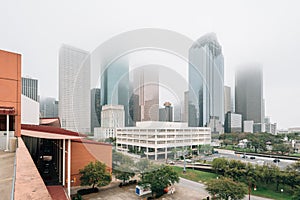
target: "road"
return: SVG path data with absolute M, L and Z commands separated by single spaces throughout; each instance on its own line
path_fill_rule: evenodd
M 254 165 L 259 164 L 257 165 L 270 164 L 276 164 L 280 169 L 284 169 L 289 165 L 294 163 L 297 161 L 292 160 L 280 159 L 280 162 L 276 163 L 273 162 L 274 158 L 259 156 L 255 156 L 254 155 L 255 159 L 250 159 L 251 156 L 246 154 L 246 158 L 242 158 L 242 155 L 238 154 L 232 154 L 218 153 L 220 154 L 215 154 L 211 156 L 207 156 L 202 159 L 204 159 L 208 161 L 212 161 L 214 158 L 218 158 L 222 157 L 230 159 L 241 160 L 242 162 L 246 162 L 250 163 Z
M 199 183 L 182 178 L 180 178 L 180 182 L 177 184 L 181 187 L 187 188 L 187 189 L 196 191 L 200 194 L 202 195 L 205 194 L 205 196 L 209 196 L 208 192 L 205 189 L 206 186 L 204 184 L 200 183 Z M 251 195 L 251 200 L 271 200 L 271 199 L 260 197 L 255 196 Z M 248 195 L 242 200 L 247 200 L 249 199 Z

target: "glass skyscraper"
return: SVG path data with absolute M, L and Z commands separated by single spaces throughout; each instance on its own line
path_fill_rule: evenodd
M 208 126 L 210 119 L 218 120 L 222 123 L 224 123 L 224 59 L 222 53 L 222 48 L 218 42 L 215 33 L 210 33 L 203 36 L 195 42 L 192 46 L 189 51 L 189 104 L 188 108 L 189 114 L 188 120 L 189 126 L 195 127 L 200 126 Z
M 122 105 L 124 106 L 125 114 L 125 126 L 129 126 L 133 123 L 129 114 L 129 65 L 127 60 L 123 58 L 120 59 L 112 63 L 107 66 L 102 66 L 101 83 L 101 106 L 108 105 Z

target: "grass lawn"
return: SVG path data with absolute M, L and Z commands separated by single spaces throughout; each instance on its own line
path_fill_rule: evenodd
M 280 192 L 276 192 L 276 190 L 275 185 L 271 184 L 267 185 L 263 184 L 259 184 L 259 186 L 257 186 L 257 190 L 255 191 L 252 190 L 252 195 L 269 198 L 277 200 L 292 200 L 291 194 L 287 193 L 287 189 L 283 188 L 284 189 L 282 193 Z M 173 166 L 173 169 L 178 173 L 180 177 L 197 182 L 200 182 L 204 183 L 212 179 L 216 179 L 218 175 L 214 173 L 205 172 L 191 169 L 186 169 L 186 173 L 184 175 L 182 167 Z M 283 187 L 279 187 L 280 189 Z
M 277 200 L 290 200 L 292 199 L 291 194 L 287 193 L 285 189 L 283 189 L 283 192 L 277 192 L 275 186 L 271 185 L 265 186 L 267 185 L 260 185 L 262 186 L 258 186 L 256 191 L 252 191 L 252 194 L 258 196 L 269 198 L 271 198 Z M 280 187 L 279 187 L 280 189 L 282 188 Z
M 218 176 L 216 174 L 212 173 L 206 172 L 190 169 L 186 169 L 186 173 L 184 175 L 183 170 L 183 168 L 181 167 L 173 166 L 173 169 L 178 173 L 180 177 L 184 178 L 197 182 L 202 181 L 200 182 L 204 182 L 203 183 L 208 181 L 209 180 L 214 179 Z

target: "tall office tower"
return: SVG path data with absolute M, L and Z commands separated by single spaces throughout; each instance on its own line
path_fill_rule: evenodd
M 231 88 L 228 86 L 224 86 L 224 113 L 226 114 L 228 112 L 232 112 L 231 105 Z
M 170 102 L 165 102 L 164 104 L 165 108 L 160 108 L 159 111 L 159 121 L 165 121 L 172 122 L 173 120 L 173 107 L 172 107 Z
M 131 118 L 129 114 L 129 103 L 130 99 L 129 94 L 129 65 L 127 60 L 123 58 L 122 58 L 106 66 L 102 66 L 101 71 L 101 106 L 108 105 L 122 105 L 124 106 L 125 118 L 125 125 L 128 126 L 132 124 L 132 122 Z
M 54 118 L 58 117 L 58 102 L 55 98 L 49 97 L 47 97 L 43 98 L 43 96 L 40 100 L 40 114 L 42 118 Z
M 22 77 L 22 94 L 28 97 L 33 100 L 38 102 L 39 101 L 38 98 L 38 80 L 35 79 Z
M 183 117 L 182 114 L 182 105 L 180 104 L 175 104 L 173 107 L 173 114 L 174 112 L 173 116 L 173 120 L 171 121 L 178 122 L 182 122 L 183 119 L 181 118 Z
M 262 67 L 257 64 L 249 64 L 247 65 L 240 66 L 236 72 L 235 83 L 235 112 L 242 115 L 244 121 L 252 120 L 256 123 L 263 123 L 263 76 Z
M 189 112 L 188 114 L 189 108 L 189 103 L 188 101 L 189 93 L 190 92 L 186 91 L 184 93 L 184 105 L 183 118 L 182 116 L 183 122 L 188 122 L 188 120 Z
M 130 98 L 129 105 L 129 113 L 133 123 L 132 125 L 135 126 L 137 121 L 141 121 L 141 111 L 139 103 L 139 97 L 138 95 L 133 93 Z
M 146 66 L 140 67 L 134 70 L 133 85 L 133 90 L 134 94 L 138 95 L 139 99 L 139 102 L 141 117 L 140 116 L 141 121 L 159 121 L 159 70 L 157 66 L 149 65 L 150 66 Z
M 218 119 L 221 124 L 224 123 L 224 59 L 222 53 L 222 48 L 218 42 L 215 33 L 211 33 L 205 35 L 196 41 L 192 46 L 189 51 L 189 116 L 188 118 L 189 126 L 207 126 L 212 118 L 214 121 Z M 215 124 L 217 123 L 209 123 L 211 124 Z
M 62 128 L 73 131 L 77 131 L 83 133 L 90 133 L 91 121 L 90 107 L 91 102 L 90 87 L 90 56 L 89 52 L 67 45 L 63 45 L 60 49 L 59 54 L 59 116 L 61 123 Z
M 98 88 L 94 88 L 92 89 L 91 90 L 91 131 L 93 134 L 95 126 L 96 127 L 100 127 L 101 108 L 100 101 L 100 96 L 101 90 Z

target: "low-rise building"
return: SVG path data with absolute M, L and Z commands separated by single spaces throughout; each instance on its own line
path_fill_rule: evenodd
M 224 125 L 225 133 L 235 133 L 242 132 L 242 116 L 243 115 L 239 114 L 228 112 L 225 117 L 225 123 Z
M 147 121 L 145 122 L 137 122 L 136 127 L 132 127 L 116 128 L 116 147 L 118 151 L 122 151 L 127 152 L 138 154 L 154 160 L 161 159 L 168 159 L 168 155 L 173 155 L 176 149 L 181 149 L 186 147 L 190 147 L 196 151 L 198 145 L 210 145 L 211 141 L 211 129 L 206 127 L 188 127 L 188 123 L 170 122 Z
M 256 133 L 261 133 L 266 132 L 265 125 L 264 123 L 254 123 L 253 126 L 253 132 Z
M 290 127 L 292 128 L 288 128 L 288 133 L 300 133 L 300 127 Z
M 253 133 L 253 129 L 254 121 L 252 120 L 247 120 L 243 122 L 243 132 L 248 133 Z

